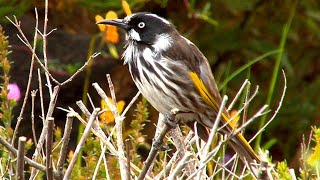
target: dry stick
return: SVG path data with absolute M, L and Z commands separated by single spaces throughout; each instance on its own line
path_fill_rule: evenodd
M 237 114 L 240 114 L 249 104 L 254 98 L 257 94 L 259 89 L 259 86 L 257 86 L 255 92 L 253 94 L 249 99 L 247 104 L 244 104 L 244 106 L 238 110 Z M 219 127 L 218 131 L 219 131 L 226 127 L 236 116 L 234 116 L 230 118 L 228 122 L 226 122 L 223 126 Z
M 117 108 L 115 104 L 117 102 L 111 103 L 109 100 L 107 96 L 100 86 L 96 83 L 94 83 L 92 84 L 100 96 L 101 97 L 102 97 L 109 107 L 110 111 L 111 111 L 115 118 L 115 128 L 117 133 L 117 137 L 116 142 L 117 140 L 118 154 L 118 159 L 120 167 L 120 171 L 121 179 L 126 179 L 126 171 L 127 169 L 126 164 L 126 159 L 124 153 L 124 147 L 122 135 L 122 124 L 124 117 L 120 116 L 117 110 Z M 107 77 L 111 94 L 111 95 L 115 101 L 115 99 L 114 89 L 110 76 L 107 75 Z
M 37 61 L 41 67 L 45 72 L 46 76 L 47 76 L 55 83 L 60 86 L 62 86 L 72 81 L 73 78 L 74 80 L 74 77 L 84 70 L 84 68 L 88 65 L 88 61 L 92 60 L 94 58 L 100 54 L 101 53 L 94 53 L 83 66 L 76 71 L 72 76 L 63 82 L 62 83 L 55 79 L 49 71 L 47 67 L 42 63 L 39 57 L 35 53 L 32 53 L 34 57 Z M 21 42 L 23 43 L 33 52 L 32 49 L 33 49 L 28 40 L 24 34 L 20 26 L 21 22 L 17 20 L 15 16 L 14 17 L 14 23 L 10 18 L 6 17 L 17 29 L 19 31 L 20 35 L 17 35 Z M 45 35 L 43 34 L 38 30 L 36 31 L 40 34 L 45 38 L 52 32 L 57 29 L 54 29 Z M 51 84 L 49 80 L 50 85 L 46 85 L 49 86 L 50 88 Z
M 282 105 L 286 92 L 287 85 L 287 81 L 286 76 L 284 70 L 282 70 L 282 72 L 284 80 L 284 85 L 282 94 L 280 100 L 278 104 L 278 106 L 273 115 L 265 125 L 256 133 L 254 137 L 253 137 L 248 141 L 249 143 L 253 141 L 262 131 L 264 131 L 265 128 L 271 123 L 278 113 L 280 109 L 282 106 Z
M 43 42 L 43 57 L 44 61 L 45 69 L 48 69 L 48 65 L 47 52 L 47 31 L 48 15 L 48 0 L 45 0 L 45 6 L 44 23 L 42 36 Z M 48 73 L 49 72 L 45 72 L 46 79 L 49 92 L 50 96 L 51 98 L 52 96 L 52 87 Z
M 19 31 L 20 35 L 17 34 L 17 36 L 23 44 L 24 44 L 28 47 L 31 52 L 33 52 L 33 48 L 26 37 L 21 28 L 21 22 L 17 20 L 15 16 L 14 17 L 14 23 L 10 18 L 6 17 L 17 29 Z M 48 74 L 52 81 L 59 85 L 60 84 L 49 72 L 49 71 L 41 61 L 37 54 L 33 53 L 34 58 L 35 58 L 44 71 Z M 40 33 L 42 32 L 38 31 L 36 32 Z
M 179 171 L 180 173 L 181 171 L 185 165 L 192 155 L 192 153 L 188 152 L 187 152 L 179 162 L 175 169 L 170 174 L 168 178 L 168 180 L 175 180 L 178 175 Z
M 41 117 L 43 123 L 43 127 L 45 126 L 44 111 L 43 92 L 41 75 L 40 74 L 40 70 L 39 68 L 37 69 L 38 75 L 39 92 L 40 98 L 41 114 L 42 114 Z M 31 174 L 29 179 L 32 180 L 37 175 L 38 171 L 33 168 L 31 168 Z M 35 157 L 35 152 L 36 153 L 39 153 L 40 155 L 42 148 L 43 147 L 37 146 L 36 145 L 35 151 L 33 157 Z M 31 159 L 35 160 L 37 159 L 33 158 Z M 37 144 L 39 143 L 34 142 Z M 37 157 L 38 155 L 38 154 L 36 155 Z
M 100 108 L 95 108 L 92 113 L 90 117 L 87 125 L 79 142 L 77 146 L 73 156 L 70 162 L 63 179 L 66 180 L 68 180 L 70 176 L 76 161 L 78 157 L 80 151 L 90 131 L 92 125 L 97 115 L 100 110 Z
M 123 118 L 125 115 L 136 100 L 140 95 L 141 93 L 142 92 L 138 91 L 135 96 L 134 96 L 130 102 L 124 110 L 121 115 Z
M 36 147 L 36 149 L 32 157 L 33 160 L 37 160 L 38 156 L 40 152 L 39 150 L 42 149 L 44 142 L 45 138 L 47 135 L 47 122 L 45 121 L 38 143 Z M 56 104 L 57 99 L 59 90 L 60 90 L 60 86 L 55 86 L 54 89 L 49 105 L 48 110 L 46 117 L 46 120 L 47 118 L 52 116 L 54 108 Z M 37 173 L 37 171 L 33 169 L 32 168 L 30 179 L 34 177 Z
M 117 154 L 117 150 L 115 148 L 110 142 L 105 134 L 99 125 L 97 121 L 94 121 L 92 126 L 92 130 L 94 134 L 100 138 L 103 142 L 103 143 L 107 145 L 109 150 L 110 150 L 112 154 L 116 155 Z M 82 101 L 77 101 L 76 103 L 80 109 L 87 118 L 90 118 L 91 114 L 83 103 Z M 83 126 L 87 126 L 87 122 L 83 120 L 79 114 L 78 115 L 72 108 L 72 112 L 76 114 L 77 119 L 78 119 L 85 125 Z
M 37 90 L 32 90 L 31 93 L 32 102 L 31 109 L 32 107 L 31 111 L 31 115 L 32 131 L 33 139 L 35 144 L 37 144 L 36 134 L 35 130 L 34 115 L 34 107 L 35 103 L 33 102 L 35 102 L 35 98 L 36 96 Z
M 16 179 L 19 180 L 23 180 L 24 178 L 24 161 L 25 149 L 26 137 L 22 137 L 24 136 L 20 137 L 19 136 L 18 147 L 17 161 L 17 165 L 16 169 L 17 167 L 16 174 L 17 172 Z
M 131 178 L 131 176 L 130 171 L 131 173 L 130 166 L 130 158 L 131 160 L 130 151 L 130 139 L 126 139 L 125 141 L 127 158 L 127 169 L 128 167 L 127 172 L 127 180 L 130 180 Z
M 60 83 L 60 86 L 63 86 L 68 83 L 72 81 L 78 74 L 82 72 L 92 59 L 93 59 L 99 55 L 101 54 L 99 53 L 95 53 L 93 54 L 89 57 L 89 59 L 81 66 L 83 67 L 81 67 L 71 76 L 66 80 L 64 82 Z
M 174 128 L 169 131 L 171 132 L 169 132 L 172 138 L 174 144 L 177 149 L 179 157 L 179 159 L 185 157 L 188 152 L 188 150 L 186 146 L 183 141 L 183 137 L 179 127 L 178 125 L 177 128 Z M 188 177 L 191 173 L 195 171 L 196 167 L 195 168 L 195 163 L 191 162 L 193 163 L 187 163 L 185 167 L 186 169 L 185 173 L 186 173 Z
M 36 22 L 35 27 L 35 32 L 33 40 L 32 56 L 29 70 L 29 74 L 27 86 L 26 91 L 23 102 L 20 112 L 20 113 L 17 119 L 17 123 L 15 127 L 14 133 L 13 135 L 11 144 L 13 145 L 15 140 L 16 135 L 21 122 L 23 118 L 23 116 L 22 118 L 26 105 L 29 94 L 31 83 L 34 66 L 34 60 L 35 56 L 34 55 L 36 50 L 37 36 L 37 31 L 36 31 L 38 27 L 38 15 L 36 7 L 35 9 Z
M 242 124 L 244 124 L 246 122 L 247 118 L 249 104 L 248 100 L 249 101 L 250 94 L 251 84 L 252 83 L 248 82 L 246 90 L 244 105 L 245 109 L 244 107 L 242 118 Z M 245 130 L 244 129 L 242 133 L 244 133 Z
M 101 152 L 96 166 L 94 172 L 93 177 L 92 175 L 92 180 L 95 180 L 98 173 L 98 171 L 102 161 L 105 157 L 106 145 L 103 144 L 101 140 L 100 142 Z M 109 180 L 110 179 L 107 166 L 106 166 L 105 170 L 106 172 L 106 176 L 107 180 Z
M 92 124 L 92 129 L 91 129 L 94 134 L 107 146 L 112 155 L 118 156 L 118 153 L 113 144 L 111 144 L 109 139 L 102 130 L 100 126 L 99 127 L 98 122 L 94 122 L 93 126 Z M 90 113 L 85 106 L 82 101 L 77 101 L 76 103 L 80 109 L 86 116 L 86 117 L 90 117 L 91 115 Z M 86 127 L 87 123 L 87 122 L 84 121 L 80 115 L 71 108 L 69 108 L 71 112 L 75 114 L 78 120 L 80 120 Z M 132 168 L 133 169 L 139 173 L 142 171 L 134 164 L 130 162 L 130 164 Z M 150 180 L 153 179 L 148 176 L 145 178 Z
M 44 117 L 45 119 L 44 104 L 43 91 L 42 84 L 42 80 L 40 72 L 40 71 L 39 67 L 37 70 L 38 74 L 39 90 L 40 100 L 41 112 L 41 116 L 43 124 L 44 127 L 45 120 Z
M 12 153 L 14 157 L 17 157 L 18 151 L 8 142 L 0 136 L 0 144 L 1 144 L 8 150 Z M 30 165 L 31 166 L 44 172 L 46 172 L 46 167 L 36 162 L 25 156 L 24 157 L 24 161 Z
M 169 170 L 171 169 L 173 164 L 174 164 L 177 157 L 178 156 L 178 152 L 176 152 L 171 158 L 164 168 L 163 168 L 161 172 L 156 175 L 154 179 L 165 179 L 164 177 Z
M 228 99 L 227 96 L 224 96 L 221 103 L 218 113 L 213 126 L 210 131 L 211 131 L 207 142 L 202 152 L 201 151 L 199 166 L 206 166 L 206 158 L 208 154 L 210 147 L 214 137 L 215 136 L 218 129 L 223 111 L 224 111 L 227 100 Z M 197 179 L 201 179 L 202 171 L 199 170 L 197 175 Z
M 52 117 L 48 117 L 47 120 L 47 129 L 46 146 L 46 167 L 47 179 L 49 180 L 53 180 L 53 176 L 52 159 L 52 152 L 53 136 L 54 118 Z
M 113 84 L 111 80 L 110 74 L 106 74 L 106 75 L 108 82 L 111 95 L 112 101 L 113 99 L 113 104 L 117 105 L 116 104 L 117 101 L 116 98 L 114 91 L 114 87 Z
M 68 113 L 67 116 L 64 132 L 63 136 L 63 140 L 60 151 L 57 166 L 57 168 L 59 179 L 62 179 L 63 177 L 63 166 L 67 155 L 68 145 L 69 143 L 72 126 L 74 115 L 73 113 Z
M 172 127 L 164 123 L 164 125 L 161 131 L 158 135 L 159 136 L 155 136 L 155 138 L 153 141 L 152 146 L 147 159 L 144 165 L 138 178 L 138 180 L 143 180 L 145 177 L 151 165 L 154 161 L 158 150 L 156 147 L 158 144 L 158 147 L 160 143 L 164 141 L 163 140 L 166 134 Z M 175 120 L 176 110 L 175 108 L 174 111 L 172 109 L 172 115 L 174 118 L 169 118 L 166 120 L 170 121 L 173 119 L 174 122 L 171 123 L 177 123 L 177 122 L 176 118 Z
M 239 90 L 238 91 L 236 95 L 233 99 L 231 103 L 229 105 L 227 109 L 227 111 L 230 111 L 233 107 L 236 101 L 237 101 L 241 94 L 243 90 L 246 86 L 249 82 L 250 83 L 247 78 L 243 83 Z

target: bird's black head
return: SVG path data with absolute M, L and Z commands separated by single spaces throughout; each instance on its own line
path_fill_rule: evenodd
M 97 23 L 98 24 L 105 24 L 114 25 L 121 28 L 126 30 L 127 40 L 130 41 L 134 41 L 152 45 L 156 44 L 159 41 L 163 41 L 164 39 L 162 38 L 170 38 L 170 34 L 175 31 L 174 27 L 166 20 L 154 14 L 150 13 L 143 13 L 139 13 L 133 14 L 123 19 L 107 20 L 103 20 Z

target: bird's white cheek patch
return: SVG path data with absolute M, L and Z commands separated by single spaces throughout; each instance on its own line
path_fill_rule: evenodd
M 152 45 L 155 49 L 157 53 L 158 53 L 162 51 L 164 51 L 171 47 L 172 41 L 171 37 L 167 34 L 161 34 L 156 36 L 156 40 L 154 44 Z
M 139 33 L 137 32 L 133 29 L 131 29 L 128 33 L 129 38 L 130 38 L 136 41 L 141 41 L 141 39 Z

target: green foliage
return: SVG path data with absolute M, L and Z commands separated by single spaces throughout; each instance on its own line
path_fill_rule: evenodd
M 292 178 L 289 172 L 289 169 L 286 162 L 285 161 L 283 162 L 279 162 L 277 165 L 277 170 L 278 176 L 280 180 L 291 180 Z
M 35 0 L 0 0 L 0 17 L 10 16 L 14 15 L 18 17 L 23 16 L 26 11 L 30 10 L 32 6 L 31 6 L 34 1 Z M 8 23 L 8 21 L 4 18 L 0 18 L 0 22 L 3 23 Z
M 7 49 L 8 49 L 9 43 L 6 36 L 5 36 L 1 26 L 0 27 L 0 67 L 2 70 L 3 75 L 0 75 L 1 83 L 0 104 L 0 109 L 1 123 L 3 123 L 5 128 L 8 132 L 12 132 L 11 128 L 12 112 L 13 107 L 16 105 L 16 101 L 8 99 L 8 94 L 9 92 L 8 87 L 10 78 L 10 74 L 9 76 L 11 66 L 9 61 L 7 57 L 9 53 Z M 10 137 L 9 133 L 6 137 Z

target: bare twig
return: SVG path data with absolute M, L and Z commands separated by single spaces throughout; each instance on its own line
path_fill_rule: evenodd
M 210 131 L 210 134 L 207 142 L 203 150 L 200 155 L 200 161 L 199 166 L 204 166 L 208 163 L 206 163 L 206 158 L 208 154 L 210 147 L 214 137 L 215 136 L 218 129 L 219 123 L 220 125 L 221 116 L 225 108 L 226 103 L 228 98 L 226 97 L 228 96 L 224 96 L 221 103 L 218 113 L 213 126 Z M 197 175 L 197 179 L 201 179 L 202 174 L 201 172 L 203 171 L 199 171 Z
M 118 157 L 120 168 L 120 172 L 121 178 L 125 180 L 126 178 L 126 171 L 127 169 L 126 164 L 126 159 L 124 153 L 124 147 L 122 135 L 122 124 L 124 117 L 120 116 L 117 109 L 116 105 L 116 101 L 115 96 L 114 89 L 110 76 L 107 75 L 107 77 L 111 94 L 113 101 L 113 103 L 110 102 L 106 94 L 105 93 L 97 83 L 94 83 L 92 84 L 98 93 L 104 100 L 106 102 L 115 118 L 115 127 L 117 134 L 117 141 L 118 153 Z
M 127 169 L 128 167 L 127 172 L 127 180 L 130 180 L 131 179 L 131 175 L 130 171 L 131 173 L 130 164 L 130 158 L 131 160 L 130 151 L 130 139 L 126 139 L 125 142 L 126 151 L 127 157 Z
M 17 157 L 18 152 L 13 146 L 0 136 L 0 144 L 1 144 L 15 156 L 13 157 Z M 44 172 L 46 172 L 46 167 L 36 162 L 25 156 L 24 157 L 24 161 L 30 165 L 31 166 Z
M 178 125 L 177 128 L 174 128 L 170 130 L 169 134 L 171 135 L 172 139 L 172 140 L 174 144 L 177 149 L 179 157 L 179 159 L 180 159 L 186 156 L 187 153 L 190 153 L 187 147 L 183 141 L 183 137 L 180 129 Z M 185 172 L 188 177 L 192 172 L 194 172 L 196 168 L 194 162 L 190 163 L 192 162 L 185 164 Z
M 34 115 L 34 107 L 35 103 L 34 105 L 35 99 L 35 95 L 36 97 L 37 90 L 32 90 L 31 93 L 32 104 L 31 107 L 32 108 L 31 111 L 31 115 L 32 131 L 33 139 L 35 144 L 37 144 L 36 134 L 35 130 Z
M 47 52 L 47 32 L 48 16 L 48 0 L 45 0 L 45 8 L 44 23 L 42 36 L 43 42 L 43 57 L 44 61 L 45 69 L 48 69 L 48 65 Z M 51 82 L 49 76 L 50 73 L 49 72 L 45 72 L 46 79 L 47 83 L 47 85 L 49 92 L 51 98 L 52 96 L 52 87 Z
M 229 105 L 227 109 L 227 111 L 230 111 L 233 107 L 236 101 L 237 101 L 241 94 L 243 90 L 249 82 L 248 83 L 248 79 L 246 79 L 243 83 L 239 90 L 238 91 L 236 95 L 233 99 L 231 103 Z
M 29 71 L 28 81 L 26 89 L 26 91 L 23 102 L 20 112 L 20 113 L 17 119 L 17 123 L 15 127 L 14 133 L 13 135 L 11 144 L 13 145 L 15 140 L 16 135 L 21 122 L 23 118 L 24 109 L 25 109 L 27 102 L 28 97 L 29 95 L 31 83 L 34 66 L 34 60 L 35 56 L 34 55 L 36 50 L 37 36 L 36 29 L 38 29 L 38 15 L 36 7 L 35 9 L 35 14 L 36 18 L 35 25 L 35 32 L 33 40 L 33 48 L 31 49 L 32 53 L 32 56 Z
M 79 142 L 77 146 L 73 156 L 70 162 L 63 179 L 66 180 L 68 180 L 71 174 L 73 168 L 78 157 L 80 151 L 90 131 L 92 125 L 97 115 L 100 110 L 100 108 L 95 108 L 93 111 L 93 112 L 90 117 L 87 125 Z
M 100 141 L 101 152 L 96 166 L 94 172 L 93 177 L 92 175 L 92 180 L 95 180 L 98 173 L 99 168 L 103 159 L 105 159 L 105 153 L 107 148 L 105 147 L 108 147 L 101 142 L 103 141 Z M 107 164 L 105 164 L 106 166 L 105 170 L 106 172 L 106 176 L 107 180 L 110 180 L 109 174 L 107 166 Z
M 24 136 L 20 137 L 19 136 L 18 146 L 17 163 L 17 167 L 16 174 L 17 172 L 16 179 L 19 180 L 24 180 L 24 161 L 25 149 L 26 137 L 22 137 Z
M 244 103 L 244 107 L 245 107 L 243 111 L 242 118 L 242 124 L 244 124 L 247 120 L 247 116 L 249 104 L 248 100 L 249 101 L 250 94 L 251 84 L 252 83 L 248 82 L 247 85 L 245 97 Z M 244 133 L 244 130 L 241 132 Z
M 57 167 L 58 174 L 60 179 L 62 179 L 63 175 L 63 167 L 67 154 L 68 146 L 70 138 L 70 134 L 71 132 L 74 115 L 73 113 L 68 113 L 63 136 L 63 140 L 60 151 L 58 160 Z
M 170 126 L 165 123 L 164 122 L 164 126 L 158 136 L 155 136 L 155 137 L 153 141 L 152 146 L 147 159 L 144 165 L 138 178 L 138 180 L 143 180 L 145 177 L 151 165 L 154 161 L 159 147 L 158 147 L 163 140 L 166 134 L 172 127 L 173 126 Z M 169 118 L 166 120 L 171 121 L 172 120 L 176 122 L 171 122 L 177 124 L 177 120 L 175 117 L 175 116 L 179 111 L 180 110 L 174 109 L 170 112 L 172 113 L 170 118 Z M 167 118 L 167 117 L 162 116 L 162 117 Z
M 170 174 L 168 178 L 168 180 L 175 180 L 179 172 L 181 172 L 181 171 L 185 165 L 192 155 L 193 154 L 189 152 L 184 155 L 184 156 L 179 162 L 175 169 Z
M 42 80 L 40 72 L 40 69 L 37 69 L 38 75 L 39 91 L 40 99 L 41 111 L 41 115 L 43 124 L 44 126 L 45 120 L 44 117 L 45 119 L 44 104 L 43 91 L 42 84 Z
M 42 129 L 40 137 L 38 143 L 36 147 L 36 149 L 32 157 L 33 160 L 35 160 L 37 159 L 40 152 L 40 149 L 42 149 L 44 142 L 45 138 L 47 135 L 47 121 L 45 121 L 44 125 Z M 54 89 L 53 94 L 50 100 L 48 111 L 46 117 L 46 119 L 47 119 L 52 116 L 54 108 L 56 104 L 57 99 L 59 90 L 60 90 L 60 86 L 55 86 Z M 33 169 L 32 169 L 30 178 L 31 177 L 32 178 L 36 175 L 37 171 Z
M 52 152 L 53 136 L 54 118 L 50 117 L 48 117 L 47 120 L 47 126 L 48 132 L 47 130 L 46 145 L 46 169 L 47 179 L 49 180 L 53 180 L 53 176 L 52 159 Z
M 280 100 L 278 104 L 278 106 L 273 115 L 265 125 L 256 133 L 254 137 L 253 137 L 248 141 L 249 143 L 253 141 L 261 132 L 265 130 L 265 129 L 274 119 L 278 113 L 280 109 L 282 106 L 283 101 L 286 93 L 287 83 L 286 76 L 284 70 L 282 70 L 282 72 L 284 80 L 284 85 L 282 94 Z
M 95 53 L 93 54 L 92 54 L 89 58 L 83 65 L 83 66 L 78 69 L 73 75 L 63 82 L 59 84 L 62 86 L 70 82 L 80 73 L 86 68 L 84 67 L 87 67 L 90 61 L 99 55 L 101 53 Z
M 127 112 L 136 100 L 140 95 L 141 93 L 139 90 L 135 96 L 134 96 L 130 102 L 126 107 L 122 113 L 121 116 L 124 117 Z
M 101 128 L 95 120 L 94 123 L 92 126 L 92 131 L 108 148 L 112 155 L 114 155 L 118 156 L 118 153 L 116 149 L 102 130 Z M 84 114 L 88 117 L 92 116 L 91 115 L 90 113 L 82 102 L 83 101 L 77 101 L 76 103 Z M 86 126 L 87 126 L 87 122 L 84 121 L 80 115 L 71 108 L 68 108 L 71 110 L 66 112 L 70 112 L 75 113 L 75 116 Z M 139 173 L 141 172 L 141 168 L 140 170 L 135 164 L 131 163 L 130 164 L 132 169 L 133 169 Z M 152 179 L 148 176 L 146 176 L 146 179 Z

